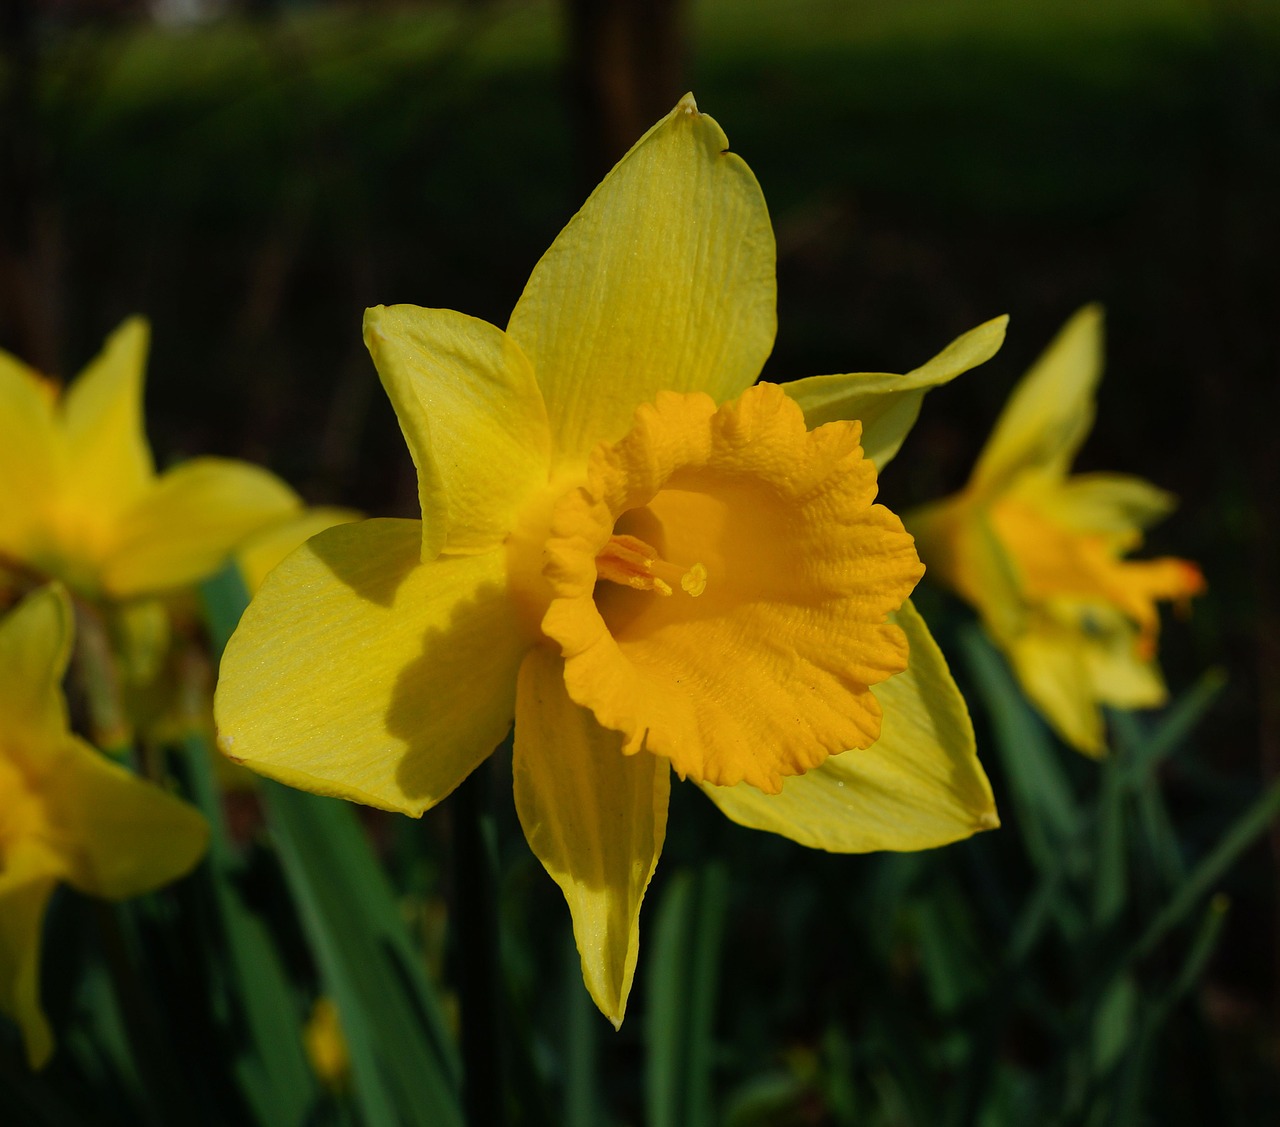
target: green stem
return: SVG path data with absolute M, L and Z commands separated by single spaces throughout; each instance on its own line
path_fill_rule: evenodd
M 488 772 L 482 765 L 456 790 L 454 802 L 454 894 L 457 929 L 458 978 L 463 1072 L 463 1103 L 467 1123 L 474 1127 L 504 1127 L 506 1120 L 504 1073 L 502 1055 L 503 1039 L 499 1028 L 500 978 L 496 884 L 496 847 Z

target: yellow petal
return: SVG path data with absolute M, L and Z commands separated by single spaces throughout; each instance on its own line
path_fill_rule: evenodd
M 1004 645 L 1023 690 L 1063 740 L 1087 756 L 1100 757 L 1106 753 L 1103 718 L 1096 698 L 1083 638 L 1078 634 L 1041 624 L 1024 632 Z
M 804 409 L 806 425 L 810 428 L 839 419 L 859 420 L 863 427 L 862 443 L 865 454 L 880 472 L 893 457 L 918 417 L 925 392 L 991 359 L 1003 344 L 1009 317 L 1000 316 L 970 330 L 921 367 L 903 375 L 864 373 L 810 377 L 783 385 L 785 392 Z
M 328 528 L 361 520 L 363 515 L 356 510 L 321 506 L 307 509 L 295 516 L 289 516 L 252 534 L 241 543 L 234 555 L 248 592 L 255 592 L 273 568 L 309 538 Z
M 543 398 L 528 360 L 512 338 L 488 323 L 453 311 L 401 305 L 367 310 L 364 325 L 365 340 L 396 413 L 417 468 L 423 520 L 423 559 L 433 558 L 444 548 L 453 553 L 478 553 L 495 549 L 513 528 L 517 512 L 531 492 L 546 485 L 550 459 L 550 440 Z
M 910 658 L 907 670 L 873 688 L 884 714 L 880 739 L 867 750 L 851 750 L 830 758 L 817 769 L 785 781 L 781 794 L 768 796 L 745 784 L 727 788 L 704 785 L 703 790 L 730 819 L 749 827 L 778 833 L 806 846 L 844 853 L 933 848 L 999 825 L 991 789 L 977 756 L 969 714 L 941 653 L 918 613 L 908 600 L 894 617 L 909 639 Z
M 44 519 L 44 512 L 61 480 L 60 437 L 54 421 L 53 398 L 39 374 L 5 352 L 0 351 L 0 553 L 26 560 L 37 547 L 37 533 Z
M 1054 475 L 1065 474 L 1092 425 L 1095 411 L 1094 393 L 1103 368 L 1102 311 L 1092 304 L 1075 313 L 1015 388 L 977 462 L 969 488 L 988 495 L 1005 487 L 1013 477 L 1030 469 Z
M 1112 537 L 1082 534 L 1057 523 L 1051 510 L 1043 506 L 1041 493 L 1012 492 L 990 507 L 992 526 L 1013 563 L 1024 599 L 1039 604 L 1059 597 L 1110 605 L 1124 612 L 1142 629 L 1148 656 L 1153 653 L 1159 624 L 1156 602 L 1162 599 L 1185 600 L 1204 591 L 1204 579 L 1197 566 L 1181 559 L 1119 560 Z
M 60 685 L 68 663 L 73 632 L 72 610 L 66 595 L 60 586 L 52 585 L 32 593 L 0 621 L 0 718 L 6 747 L 33 747 L 61 735 L 67 728 L 66 709 Z
M 68 461 L 67 496 L 74 510 L 92 513 L 125 511 L 144 494 L 154 474 L 152 455 L 145 436 L 143 418 L 143 378 L 149 338 L 147 322 L 137 317 L 126 320 L 107 340 L 100 354 L 86 367 L 69 388 L 62 402 Z
M 86 893 L 112 899 L 123 899 L 151 891 L 183 876 L 204 856 L 209 832 L 204 818 L 196 808 L 127 771 L 72 735 L 67 737 L 42 784 L 55 843 L 67 858 L 66 881 Z
M 378 519 L 332 528 L 315 536 L 274 569 L 247 610 L 224 655 L 214 703 L 221 749 L 260 773 L 299 788 L 416 815 L 445 798 L 505 737 L 514 715 L 516 674 L 530 640 L 520 627 L 505 588 L 504 553 L 420 561 L 420 522 Z
M 46 907 L 58 877 L 58 861 L 40 843 L 27 840 L 5 849 L 0 874 L 0 1011 L 11 1017 L 21 1029 L 29 1067 L 40 1069 L 52 1055 L 54 1044 L 52 1032 L 40 1005 L 39 992 L 41 931 Z
M 240 461 L 201 457 L 167 470 L 140 502 L 122 516 L 110 554 L 102 565 L 102 585 L 116 598 L 151 593 L 196 582 L 218 569 L 238 544 L 252 532 L 298 512 L 301 502 L 288 486 L 264 469 Z
M 541 646 L 532 649 L 520 669 L 513 770 L 517 811 L 531 848 L 564 893 L 570 909 L 585 985 L 602 1013 L 620 1028 L 634 975 L 639 943 L 639 915 L 644 894 L 655 870 L 665 837 L 670 780 L 669 763 L 653 755 L 624 756 L 621 737 L 600 727 L 589 712 L 573 703 L 565 693 L 562 660 Z
M 1168 695 L 1160 670 L 1150 654 L 1139 629 L 1127 620 L 1122 612 L 1111 607 L 1092 605 L 1077 611 L 1085 623 L 1083 655 L 1096 699 L 1105 704 L 1128 709 L 1158 707 L 1166 702 Z
M 1126 548 L 1136 546 L 1142 531 L 1166 517 L 1177 505 L 1173 495 L 1137 477 L 1108 473 L 1073 475 L 1042 493 L 1040 502 L 1049 516 L 1062 525 L 1080 533 L 1107 535 Z
M 930 580 L 949 587 L 977 608 L 991 631 L 999 637 L 1010 637 L 1024 628 L 1027 610 L 1014 560 L 994 529 L 988 507 L 967 494 L 959 494 L 906 514 L 905 524 L 913 536 Z
M 721 128 L 686 96 L 667 117 L 654 126 L 607 176 L 537 264 L 507 327 L 532 363 L 545 398 L 557 457 L 580 461 L 599 441 L 615 441 L 627 431 L 635 405 L 654 400 L 659 390 L 704 391 L 719 403 L 738 394 L 756 379 L 772 347 L 776 327 L 775 244 L 763 197 L 752 172 L 729 148 Z
M 902 603 L 922 573 L 911 539 L 891 512 L 875 504 L 875 470 L 860 454 L 857 423 L 834 423 L 806 433 L 801 410 L 775 385 L 759 384 L 719 410 L 706 396 L 665 394 L 636 412 L 636 426 L 620 443 L 597 450 L 590 463 L 591 484 L 560 502 L 547 546 L 548 575 L 556 594 L 543 620 L 543 630 L 563 647 L 569 693 L 606 727 L 626 733 L 626 752 L 645 750 L 668 758 L 679 775 L 729 786 L 741 780 L 775 793 L 783 778 L 814 767 L 830 753 L 872 744 L 880 732 L 880 710 L 869 687 L 904 669 L 908 655 L 905 638 L 885 617 Z M 688 577 L 700 572 L 700 583 L 663 596 L 661 586 L 641 580 L 625 585 L 595 582 L 613 575 L 602 562 L 615 536 L 623 541 L 635 537 Z

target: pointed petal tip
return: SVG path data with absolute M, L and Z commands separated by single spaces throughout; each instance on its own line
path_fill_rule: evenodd
M 699 113 L 698 107 L 694 96 L 692 92 L 686 92 L 678 102 L 675 108 L 676 112 L 682 112 L 691 115 L 695 115 Z
M 620 993 L 614 994 L 618 986 L 611 987 L 588 979 L 585 975 L 586 967 L 584 966 L 584 983 L 594 1003 L 601 1014 L 612 1026 L 615 1032 L 620 1032 L 624 1021 L 631 985 L 630 981 L 620 985 Z
M 1059 337 L 1066 337 L 1071 330 L 1084 331 L 1094 335 L 1101 336 L 1104 328 L 1105 316 L 1105 308 L 1100 302 L 1094 301 L 1086 304 L 1079 308 L 1068 320 L 1059 333 Z
M 363 337 L 368 347 L 372 350 L 374 339 L 385 340 L 385 333 L 383 329 L 383 322 L 387 307 L 380 304 L 366 309 L 362 321 L 362 329 Z
M 975 832 L 983 832 L 998 829 L 1001 825 L 1001 821 L 994 807 L 983 811 L 978 815 Z
M 150 324 L 147 318 L 137 313 L 128 317 L 111 333 L 107 339 L 108 346 L 119 341 L 137 340 L 140 347 L 145 348 L 149 342 L 150 332 Z

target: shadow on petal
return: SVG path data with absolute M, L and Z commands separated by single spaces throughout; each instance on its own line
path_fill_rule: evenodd
M 402 525 L 415 522 L 380 520 L 361 522 L 348 526 L 345 534 L 316 536 L 307 542 L 311 552 L 327 567 L 334 577 L 361 597 L 384 607 L 391 607 L 402 583 L 420 560 L 419 545 L 406 539 L 402 532 Z M 352 553 L 348 547 L 350 529 L 360 529 L 362 553 Z M 398 562 L 402 566 L 388 566 Z
M 504 586 L 488 581 L 454 604 L 443 628 L 430 628 L 423 634 L 421 653 L 399 671 L 385 718 L 387 732 L 405 743 L 405 751 L 396 769 L 397 784 L 407 798 L 438 803 L 493 751 L 510 730 L 515 714 L 515 692 L 518 669 L 529 641 L 517 624 Z M 443 764 L 448 763 L 449 780 L 442 779 Z

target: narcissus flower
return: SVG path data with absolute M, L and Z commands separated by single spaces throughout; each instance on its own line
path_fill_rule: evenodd
M 39 1003 L 40 930 L 49 897 L 60 880 L 87 894 L 118 900 L 149 892 L 184 875 L 206 850 L 207 826 L 199 811 L 113 763 L 69 731 L 61 682 L 68 661 L 73 628 L 70 604 L 56 585 L 30 595 L 0 622 L 0 1010 L 20 1025 L 31 1067 L 41 1067 L 53 1052 L 53 1036 Z
M 119 600 L 152 594 L 196 582 L 218 568 L 235 545 L 249 532 L 302 510 L 297 496 L 272 474 L 246 463 L 218 458 L 193 458 L 157 476 L 143 429 L 142 408 L 143 375 L 148 336 L 146 323 L 133 317 L 109 337 L 102 352 L 65 391 L 7 353 L 0 352 L 0 580 L 57 578 L 86 596 Z
M 915 416 L 923 390 L 987 359 L 1001 343 L 1003 321 L 982 326 L 909 376 L 829 376 L 784 389 L 755 383 L 775 333 L 775 244 L 760 189 L 717 125 L 686 98 L 621 160 L 536 266 L 505 331 L 453 311 L 402 306 L 369 310 L 364 334 L 417 466 L 423 521 L 375 520 L 325 531 L 276 567 L 251 605 L 225 654 L 216 705 L 223 751 L 291 785 L 417 815 L 448 795 L 514 727 L 515 804 L 530 845 L 568 898 L 587 986 L 604 1014 L 620 1024 L 636 965 L 639 906 L 663 846 L 671 771 L 698 784 L 731 818 L 827 850 L 924 849 L 998 824 L 963 702 L 929 633 L 906 599 L 922 572 L 911 540 L 894 515 L 876 503 L 876 457 L 890 458 Z M 869 424 L 838 422 L 808 430 L 801 405 L 816 412 L 856 407 Z
M 1100 704 L 1129 708 L 1158 706 L 1167 696 L 1155 659 L 1159 600 L 1187 600 L 1205 587 L 1197 566 L 1177 558 L 1133 561 L 1122 558 L 1141 544 L 1143 530 L 1172 511 L 1174 498 L 1141 479 L 1108 473 L 1069 475 L 1069 468 L 1093 423 L 1096 387 L 1102 371 L 1102 314 L 1092 305 L 1076 314 L 1014 390 L 964 490 L 907 518 L 932 576 L 948 585 L 977 608 L 990 635 L 1009 657 L 1026 693 L 1065 741 L 1089 756 L 1106 751 Z

